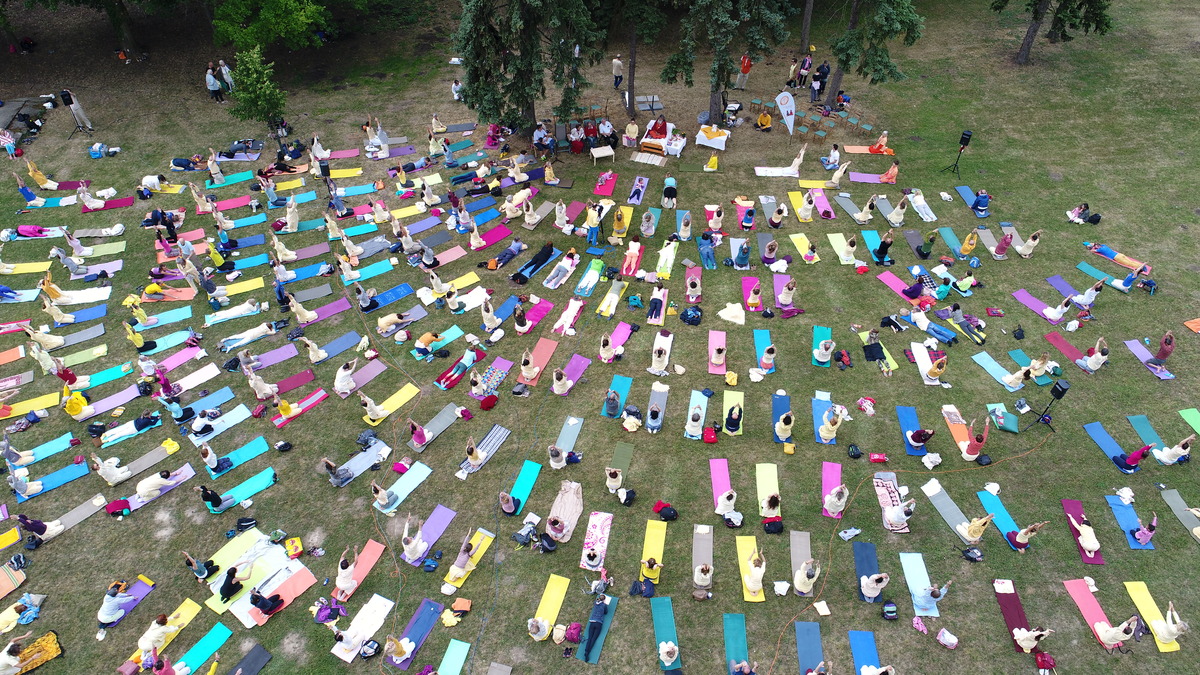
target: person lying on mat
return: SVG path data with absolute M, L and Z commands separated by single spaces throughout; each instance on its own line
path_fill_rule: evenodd
M 974 343 L 981 346 L 986 344 L 986 338 L 978 331 L 974 325 L 964 314 L 960 305 L 956 301 L 951 307 L 949 320 L 959 327 Z
M 1068 514 L 1068 519 L 1077 532 L 1076 538 L 1080 548 L 1088 558 L 1094 558 L 1096 554 L 1100 549 L 1100 544 L 1090 521 L 1085 514 L 1081 513 L 1081 519 L 1077 522 L 1073 515 Z
M 1124 653 L 1128 653 L 1132 650 L 1127 648 L 1121 649 L 1118 644 L 1133 638 L 1140 620 L 1136 614 L 1115 627 L 1106 621 L 1097 621 L 1092 625 L 1094 632 L 1104 648 L 1110 651 L 1117 649 Z
M 509 278 L 522 286 L 530 280 L 528 275 L 532 274 L 534 270 L 539 269 L 547 263 L 554 254 L 554 249 L 553 242 L 548 241 L 534 255 L 513 274 Z
M 883 519 L 886 526 L 892 530 L 901 530 L 907 525 L 907 521 L 912 517 L 914 508 L 916 503 L 916 499 L 911 499 L 900 504 L 886 507 L 883 511 Z
M 873 601 L 880 596 L 883 590 L 888 584 L 890 580 L 890 576 L 886 573 L 878 573 L 870 576 L 866 575 L 859 577 L 860 591 L 865 598 L 869 601 Z
M 1109 354 L 1109 349 L 1104 337 L 1099 337 L 1096 343 L 1093 347 L 1088 349 L 1086 356 L 1076 360 L 1075 363 L 1088 373 L 1093 374 L 1107 363 Z
M 770 114 L 765 109 L 757 118 L 753 127 L 757 130 L 765 132 L 770 132 L 772 125 L 772 119 Z
M 1143 267 L 1143 264 L 1123 254 L 1116 251 L 1106 244 L 1094 243 L 1085 241 L 1083 244 L 1089 251 L 1110 259 L 1123 266 L 1135 269 Z

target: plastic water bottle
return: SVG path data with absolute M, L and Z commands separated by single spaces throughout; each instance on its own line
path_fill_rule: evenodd
M 1146 346 L 1150 346 L 1150 342 L 1148 338 L 1143 338 L 1143 341 Z

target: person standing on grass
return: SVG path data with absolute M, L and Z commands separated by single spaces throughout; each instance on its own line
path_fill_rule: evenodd
M 618 53 L 612 61 L 612 72 L 614 79 L 614 89 L 618 89 L 623 81 L 624 65 L 621 59 L 621 54 Z
M 230 68 L 224 60 L 219 60 L 218 63 L 217 73 L 226 91 L 232 93 L 234 86 Z
M 205 79 L 206 87 L 212 100 L 218 103 L 224 103 L 222 91 L 222 87 L 212 67 L 206 71 Z
M 734 89 L 746 90 L 745 89 L 749 74 L 753 65 L 753 61 L 747 52 L 742 54 L 739 64 L 740 68 L 735 84 Z
M 793 87 L 805 87 L 808 76 L 812 69 L 813 61 L 811 55 L 805 54 L 803 58 L 801 59 L 797 70 Z

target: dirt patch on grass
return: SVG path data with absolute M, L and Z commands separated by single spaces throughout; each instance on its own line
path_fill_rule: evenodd
M 318 527 L 304 535 L 303 540 L 309 547 L 318 547 L 323 546 L 326 540 L 327 534 L 324 528 Z
M 238 646 L 239 651 L 244 655 L 254 648 L 257 643 L 257 641 L 252 638 L 246 638 L 241 640 Z
M 298 665 L 303 665 L 308 662 L 309 656 L 306 637 L 297 631 L 286 634 L 279 646 L 280 653 Z
M 154 537 L 159 540 L 165 540 L 170 538 L 175 532 L 174 519 L 169 511 L 161 510 L 154 514 L 155 528 Z

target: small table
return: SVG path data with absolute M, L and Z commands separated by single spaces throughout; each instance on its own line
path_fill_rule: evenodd
M 615 153 L 612 147 L 608 145 L 601 145 L 590 149 L 590 152 L 593 157 L 593 164 L 595 166 L 599 158 L 608 157 L 612 158 L 612 160 L 615 164 Z

